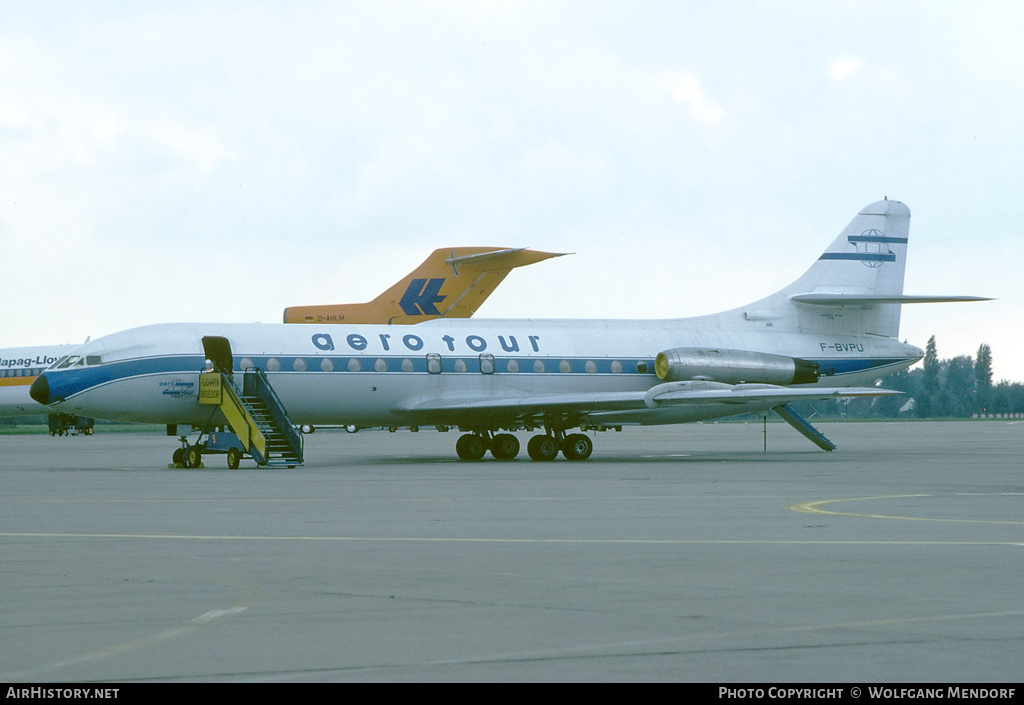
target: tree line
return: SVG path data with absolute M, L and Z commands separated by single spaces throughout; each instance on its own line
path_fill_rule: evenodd
M 934 334 L 928 341 L 922 366 L 900 371 L 882 378 L 879 386 L 905 393 L 873 399 L 859 399 L 846 403 L 839 401 L 814 406 L 822 415 L 840 415 L 849 417 L 880 418 L 961 418 L 985 414 L 1024 413 L 1024 384 L 1004 380 L 997 383 L 993 381 L 992 364 L 992 351 L 989 345 L 981 344 L 975 356 L 963 355 L 945 359 L 939 358 Z

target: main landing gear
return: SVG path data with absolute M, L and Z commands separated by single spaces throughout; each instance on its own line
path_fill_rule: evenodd
M 533 436 L 527 444 L 527 451 L 530 458 L 535 461 L 550 461 L 555 459 L 560 450 L 567 460 L 580 461 L 588 459 L 593 452 L 593 442 L 589 437 L 581 433 L 567 434 L 558 432 Z M 497 460 L 513 460 L 520 452 L 520 443 L 516 436 L 509 433 L 492 434 L 488 432 L 466 433 L 459 438 L 456 444 L 457 455 L 461 460 L 477 461 L 482 459 L 488 450 Z

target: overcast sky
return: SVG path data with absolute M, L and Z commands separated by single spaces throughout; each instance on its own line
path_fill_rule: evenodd
M 905 293 L 994 296 L 994 303 L 905 306 L 901 337 L 922 347 L 934 333 L 940 357 L 975 353 L 982 342 L 992 346 L 996 379 L 1024 380 L 1024 2 L 623 1 L 211 2 L 0 2 L 0 242 L 4 253 L 0 347 L 80 341 L 137 325 L 173 321 L 279 322 L 285 306 L 370 300 L 440 246 L 498 245 L 577 253 L 514 272 L 476 315 L 484 317 L 683 317 L 734 308 L 778 290 L 800 275 L 862 207 L 885 196 L 907 203 L 912 213 Z

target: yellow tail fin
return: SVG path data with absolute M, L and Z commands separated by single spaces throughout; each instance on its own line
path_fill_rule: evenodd
M 489 247 L 463 247 L 437 249 L 416 269 L 371 302 L 364 303 L 289 307 L 284 310 L 284 323 L 309 323 L 386 324 L 409 325 L 436 318 L 469 318 L 513 269 L 562 255 L 532 250 Z

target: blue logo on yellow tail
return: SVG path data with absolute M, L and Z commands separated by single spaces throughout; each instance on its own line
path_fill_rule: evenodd
M 408 316 L 433 315 L 441 315 L 435 304 L 442 302 L 446 297 L 438 294 L 444 282 L 444 278 L 433 278 L 429 279 L 413 279 L 398 304 Z

